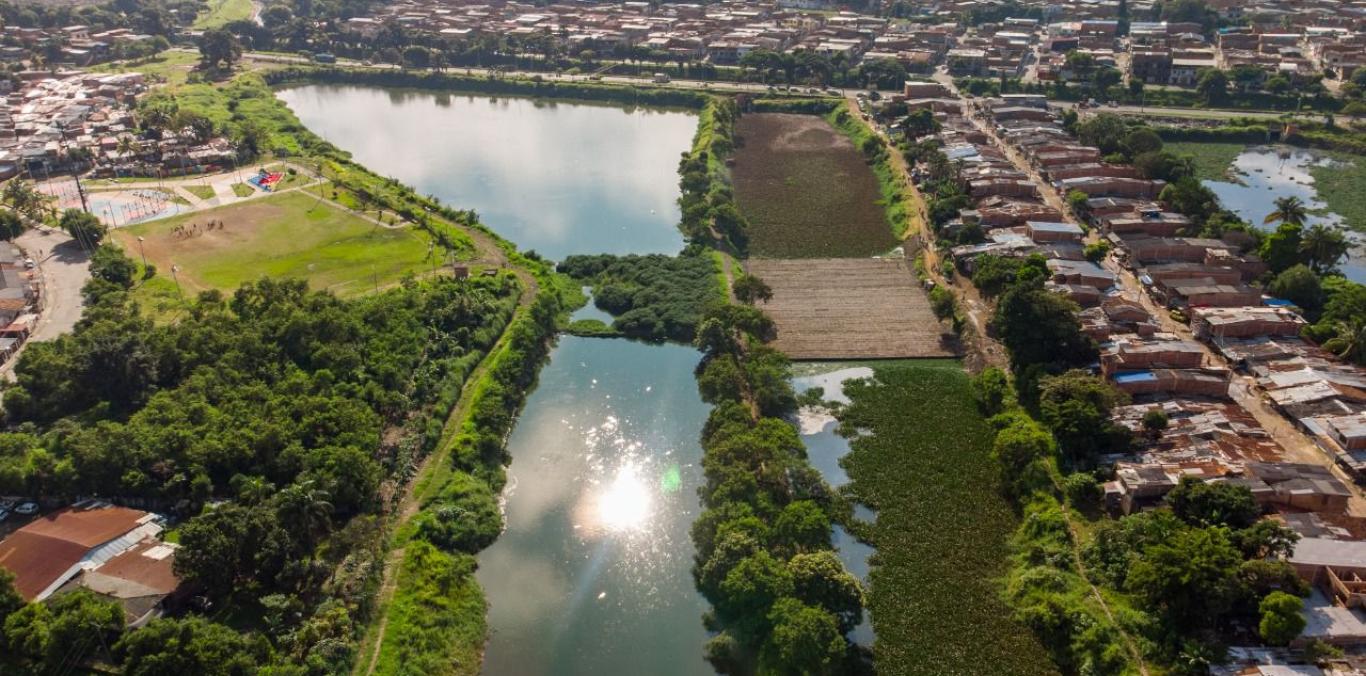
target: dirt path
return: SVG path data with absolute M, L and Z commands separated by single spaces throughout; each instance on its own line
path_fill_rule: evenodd
M 851 113 L 855 114 L 877 134 L 889 143 L 892 169 L 899 176 L 904 189 L 903 193 L 910 221 L 903 237 L 903 248 L 907 253 L 908 263 L 914 265 L 912 249 L 918 250 L 924 261 L 925 272 L 936 285 L 948 289 L 954 294 L 959 308 L 966 318 L 971 331 L 961 336 L 965 350 L 965 365 L 969 371 L 977 372 L 987 367 L 1009 368 L 1009 356 L 1000 344 L 990 338 L 987 329 L 994 311 L 971 283 L 957 275 L 950 280 L 943 275 L 941 258 L 934 245 L 935 239 L 928 215 L 925 199 L 911 177 L 911 170 L 903 154 L 893 146 L 881 128 L 861 116 L 855 96 L 847 98 Z
M 508 338 L 506 327 L 503 334 L 466 379 L 459 398 L 448 417 L 438 447 L 421 461 L 413 477 L 404 488 L 399 504 L 390 517 L 389 530 L 394 533 L 416 516 L 422 506 L 417 489 L 423 486 L 436 468 L 449 461 L 452 442 L 469 412 L 473 399 L 474 387 L 488 371 L 492 358 L 502 350 Z M 397 571 L 402 562 L 405 550 L 401 547 L 390 551 L 386 559 L 376 603 L 377 623 L 375 627 L 373 645 L 353 673 L 368 676 L 374 673 L 387 631 L 387 608 L 397 590 Z M 539 286 L 534 276 L 522 268 L 511 268 L 524 285 L 513 317 L 509 320 L 508 327 L 528 311 L 539 290 Z M 486 233 L 472 229 L 464 229 L 476 242 L 476 246 L 482 250 L 490 247 L 498 253 L 504 265 L 507 261 L 506 256 L 493 238 Z

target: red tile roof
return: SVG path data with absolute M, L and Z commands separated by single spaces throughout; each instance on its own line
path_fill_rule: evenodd
M 32 600 L 86 555 L 91 549 L 122 536 L 137 527 L 147 513 L 143 511 L 110 506 L 89 509 L 67 508 L 36 519 L 0 542 L 0 564 L 15 574 L 15 588 L 28 600 Z

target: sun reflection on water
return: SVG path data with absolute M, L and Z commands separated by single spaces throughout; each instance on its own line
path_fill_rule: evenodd
M 652 497 L 648 486 L 642 479 L 634 464 L 628 463 L 619 469 L 615 477 L 598 498 L 598 517 L 603 526 L 612 531 L 624 531 L 640 529 L 649 519 L 652 507 Z

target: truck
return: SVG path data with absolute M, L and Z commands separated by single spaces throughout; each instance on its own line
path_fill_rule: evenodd
M 666 73 L 659 72 L 653 73 L 653 82 L 659 84 L 666 84 L 672 81 Z

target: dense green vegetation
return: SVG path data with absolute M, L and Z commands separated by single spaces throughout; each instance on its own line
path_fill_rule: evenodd
M 694 523 L 691 535 L 697 550 L 694 574 L 699 589 L 715 609 L 711 621 L 718 634 L 707 646 L 707 657 L 720 672 L 783 674 L 849 673 L 857 667 L 856 652 L 844 637 L 861 618 L 863 592 L 858 581 L 843 568 L 831 545 L 832 518 L 841 503 L 807 460 L 795 428 L 783 418 L 795 412 L 796 399 L 789 383 L 787 358 L 762 343 L 773 334 L 772 322 L 753 308 L 730 305 L 712 309 L 699 327 L 697 343 L 705 355 L 697 371 L 702 399 L 714 406 L 702 435 L 705 484 L 700 490 L 704 511 Z
M 852 402 L 840 412 L 841 429 L 851 436 L 851 453 L 843 460 L 851 479 L 850 490 L 854 498 L 879 512 L 868 534 L 877 551 L 868 600 L 877 637 L 874 654 L 879 674 L 975 674 L 988 663 L 993 674 L 1045 674 L 1055 671 L 1046 653 L 1027 629 L 1011 619 L 1008 607 L 1001 601 L 999 579 L 1008 567 L 1010 537 L 1018 520 L 1000 489 L 998 472 L 990 454 L 992 431 L 974 405 L 968 379 L 956 362 L 901 363 L 875 367 L 873 379 L 847 382 L 844 390 Z
M 522 287 L 512 274 L 463 282 L 447 279 L 413 282 L 350 302 L 307 289 L 302 282 L 263 280 L 245 285 L 228 298 L 217 292 L 202 293 L 188 316 L 173 325 L 153 325 L 127 297 L 131 263 L 119 255 L 100 255 L 85 293 L 90 304 L 75 333 L 29 347 L 16 368 L 17 385 L 6 394 L 7 423 L 20 426 L 1 435 L 0 490 L 57 501 L 88 493 L 137 500 L 188 519 L 180 530 L 176 571 L 214 600 L 220 619 L 241 632 L 269 631 L 268 663 L 314 664 L 326 671 L 346 668 L 352 659 L 356 622 L 366 619 L 383 556 L 382 531 L 374 517 L 384 506 L 389 485 L 407 480 L 417 462 L 438 444 L 446 417 L 471 372 L 504 331 Z M 276 609 L 286 609 L 274 623 L 264 621 Z M 204 506 L 218 498 L 231 501 L 215 509 Z M 478 539 L 443 542 L 477 547 Z
M 1165 148 L 1178 156 L 1188 156 L 1192 158 L 1195 170 L 1194 177 L 1199 180 L 1227 180 L 1229 168 L 1240 153 L 1247 147 L 1245 143 L 1211 141 L 1213 142 L 1166 142 Z
M 719 263 L 707 249 L 693 245 L 678 256 L 652 255 L 578 255 L 567 257 L 558 267 L 558 271 L 582 282 L 591 283 L 594 305 L 615 317 L 611 328 L 621 335 L 649 340 L 671 340 L 691 343 L 698 323 L 708 307 L 724 302 L 723 289 L 718 286 Z
M 748 223 L 736 205 L 734 195 L 725 161 L 735 148 L 734 125 L 740 113 L 733 99 L 713 98 L 700 110 L 698 128 L 691 150 L 680 160 L 680 229 L 690 242 L 715 244 L 743 256 L 749 245 Z
M 1329 210 L 1343 217 L 1346 224 L 1360 231 L 1366 228 L 1366 212 L 1366 193 L 1361 188 L 1366 182 L 1366 155 L 1330 151 L 1326 151 L 1326 155 L 1331 159 L 1331 163 L 1323 166 L 1315 165 L 1308 168 L 1314 180 L 1314 187 L 1319 197 L 1326 203 Z

